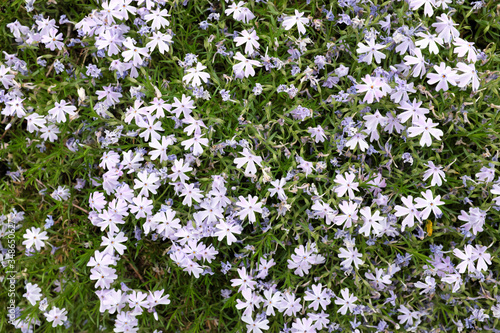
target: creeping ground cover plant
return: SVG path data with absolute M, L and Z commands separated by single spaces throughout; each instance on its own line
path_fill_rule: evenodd
M 300 1 L 270 0 L 233 1 L 173 0 L 13 0 L 0 3 L 0 234 L 1 332 L 399 332 L 500 332 L 500 94 L 500 4 L 494 0 L 378 0 Z

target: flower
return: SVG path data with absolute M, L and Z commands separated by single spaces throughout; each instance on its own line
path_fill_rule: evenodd
M 240 32 L 241 36 L 235 37 L 234 40 L 236 42 L 236 46 L 240 46 L 244 44 L 245 44 L 245 54 L 250 55 L 254 53 L 255 49 L 259 49 L 260 44 L 257 42 L 260 38 L 257 35 L 255 30 L 254 30 L 250 32 L 246 30 L 244 30 Z
M 402 227 L 401 231 L 403 232 L 406 227 L 413 227 L 415 221 L 415 217 L 421 223 L 420 213 L 413 203 L 413 196 L 410 195 L 406 197 L 401 197 L 402 202 L 406 207 L 398 205 L 394 206 L 396 211 L 394 215 L 398 217 L 405 217 L 402 223 Z
M 431 185 L 431 186 L 435 186 L 436 185 L 441 186 L 444 179 L 444 181 L 446 181 L 444 172 L 442 170 L 442 166 L 436 166 L 432 161 L 428 161 L 427 165 L 429 169 L 425 172 L 423 176 L 423 180 L 426 181 L 428 178 L 432 176 Z
M 222 220 L 215 226 L 216 230 L 214 233 L 214 236 L 217 236 L 219 241 L 222 241 L 226 236 L 227 240 L 227 244 L 230 245 L 238 240 L 237 239 L 233 234 L 241 234 L 241 233 L 243 229 L 240 225 L 226 222 Z
M 158 47 L 159 52 L 164 55 L 164 52 L 168 52 L 170 48 L 170 44 L 173 44 L 172 37 L 170 34 L 164 34 L 158 31 L 154 31 L 150 42 L 147 43 L 146 46 L 149 50 L 149 52 L 151 52 L 156 48 Z
M 262 202 L 256 202 L 260 199 L 256 196 L 252 196 L 250 195 L 246 198 L 240 196 L 238 197 L 239 201 L 235 204 L 242 209 L 237 213 L 239 218 L 243 220 L 247 217 L 252 225 L 256 220 L 255 213 L 262 213 Z
M 429 118 L 424 119 L 422 118 L 418 118 L 414 123 L 415 126 L 408 128 L 408 137 L 415 137 L 419 135 L 423 135 L 420 140 L 420 145 L 425 147 L 426 146 L 431 146 L 432 142 L 431 135 L 435 137 L 437 140 L 441 140 L 443 133 L 441 130 L 434 128 L 439 124 L 431 122 L 433 121 Z
M 352 267 L 353 262 L 356 269 L 365 262 L 359 258 L 363 257 L 362 256 L 355 247 L 348 246 L 347 248 L 340 248 L 340 253 L 337 257 L 346 259 L 341 262 L 341 264 L 344 269 L 350 269 L 348 268 Z
M 244 157 L 239 157 L 234 159 L 234 163 L 235 163 L 237 168 L 241 168 L 243 165 L 247 164 L 245 171 L 245 174 L 251 175 L 255 175 L 257 171 L 255 164 L 259 165 L 257 166 L 261 166 L 262 158 L 253 154 L 246 148 L 245 147 L 241 153 Z
M 326 289 L 323 289 L 323 287 L 321 283 L 320 283 L 316 285 L 312 284 L 312 291 L 306 290 L 306 295 L 303 300 L 310 301 L 313 303 L 310 303 L 308 307 L 313 309 L 317 311 L 320 305 L 323 310 L 326 310 L 326 307 L 331 303 L 329 294 L 328 293 Z
M 233 58 L 240 61 L 241 62 L 234 65 L 233 64 L 233 69 L 236 78 L 241 78 L 246 77 L 253 76 L 255 75 L 255 71 L 253 68 L 253 66 L 261 67 L 262 65 L 259 61 L 253 60 L 248 59 L 239 52 L 237 52 L 235 56 Z
M 300 34 L 305 34 L 306 30 L 304 25 L 308 23 L 310 19 L 303 17 L 304 13 L 303 11 L 302 13 L 295 9 L 295 15 L 291 16 L 285 16 L 283 20 L 282 25 L 285 29 L 285 30 L 289 30 L 295 25 L 297 25 L 297 28 Z
M 375 58 L 375 62 L 378 64 L 382 61 L 381 60 L 386 58 L 386 55 L 378 50 L 382 49 L 386 46 L 379 44 L 375 43 L 375 40 L 376 39 L 372 38 L 366 42 L 369 45 L 365 45 L 362 43 L 358 43 L 358 46 L 357 53 L 367 54 L 360 60 L 362 61 L 368 63 L 366 64 L 371 64 L 374 57 Z
M 41 288 L 36 284 L 27 283 L 26 288 L 26 293 L 23 294 L 23 298 L 24 296 L 30 303 L 33 307 L 36 303 L 36 302 L 40 300 L 42 295 L 41 292 Z
M 436 22 L 431 25 L 437 29 L 435 30 L 439 33 L 438 37 L 443 39 L 447 43 L 451 42 L 451 40 L 460 36 L 460 32 L 454 27 L 459 24 L 454 23 L 453 20 L 444 13 L 435 19 L 439 22 Z
M 335 301 L 335 304 L 340 305 L 342 306 L 338 309 L 337 313 L 342 313 L 340 314 L 344 315 L 348 312 L 346 311 L 352 312 L 356 306 L 354 303 L 359 299 L 353 295 L 351 295 L 348 288 L 341 289 L 342 299 L 338 297 Z
M 268 330 L 269 328 L 268 324 L 270 320 L 260 318 L 256 318 L 256 320 L 253 320 L 251 316 L 247 316 L 243 315 L 241 319 L 243 322 L 247 323 L 247 333 L 260 333 L 264 332 L 261 330 Z
M 449 87 L 448 83 L 454 86 L 458 85 L 457 84 L 457 80 L 459 77 L 456 71 L 452 69 L 443 62 L 441 62 L 439 66 L 435 65 L 433 68 L 438 73 L 428 73 L 427 76 L 429 84 L 433 84 L 438 83 L 436 87 L 436 91 L 442 90 L 447 91 Z
M 367 74 L 364 78 L 360 79 L 365 83 L 363 84 L 356 84 L 355 86 L 357 93 L 361 93 L 366 92 L 363 102 L 368 102 L 366 103 L 372 104 L 374 100 L 379 101 L 383 97 L 387 95 L 392 89 L 386 82 L 385 80 L 379 77 L 372 77 Z
M 352 201 L 355 197 L 354 191 L 359 191 L 358 188 L 359 183 L 353 180 L 357 177 L 351 172 L 347 173 L 346 171 L 343 176 L 339 174 L 336 177 L 334 181 L 334 182 L 339 185 L 335 187 L 335 192 L 339 198 L 344 196 L 346 192 L 348 193 L 349 197 Z
M 141 189 L 139 196 L 143 196 L 147 198 L 149 197 L 149 192 L 154 194 L 158 194 L 156 190 L 159 188 L 159 179 L 156 175 L 145 170 L 143 170 L 137 174 L 138 179 L 134 179 L 134 189 Z
M 421 213 L 421 218 L 426 220 L 429 216 L 431 211 L 433 212 L 435 217 L 439 217 L 442 213 L 438 206 L 442 205 L 445 203 L 439 199 L 442 197 L 439 195 L 434 198 L 432 193 L 430 190 L 426 190 L 426 193 L 422 192 L 421 194 L 423 198 L 415 198 L 416 203 L 415 207 L 420 209 L 421 208 L 425 208 Z
M 39 251 L 42 247 L 46 247 L 44 241 L 48 239 L 46 230 L 42 232 L 40 228 L 32 227 L 31 228 L 31 229 L 26 230 L 26 232 L 23 236 L 26 240 L 21 243 L 27 247 L 27 249 L 31 249 L 34 245 L 36 250 Z
M 202 71 L 208 67 L 206 67 L 199 62 L 196 64 L 196 68 L 193 68 L 187 69 L 188 74 L 187 74 L 183 77 L 183 81 L 184 81 L 189 84 L 191 82 L 194 87 L 197 87 L 201 85 L 201 80 L 202 82 L 207 83 L 210 76 L 208 73 Z
M 44 315 L 46 318 L 48 322 L 52 322 L 52 327 L 56 327 L 63 324 L 67 319 L 67 310 L 63 308 L 64 309 L 60 309 L 56 307 L 53 307 L 49 312 L 45 312 Z

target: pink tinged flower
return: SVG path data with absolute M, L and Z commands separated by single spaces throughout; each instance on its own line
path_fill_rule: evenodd
M 296 318 L 295 322 L 292 325 L 292 332 L 295 333 L 315 333 L 317 332 L 316 328 L 316 324 L 314 322 L 312 318 L 305 318 L 299 319 L 301 318 Z
M 161 142 L 157 139 L 153 137 L 149 145 L 149 146 L 154 149 L 150 151 L 148 155 L 151 155 L 151 160 L 155 160 L 159 157 L 160 158 L 160 162 L 163 162 L 167 160 L 167 148 L 174 143 L 172 139 L 169 138 L 162 135 Z
M 482 182 L 492 182 L 494 178 L 495 174 L 495 166 L 493 166 L 489 168 L 487 167 L 481 167 L 480 172 L 475 174 L 477 181 Z
M 287 292 L 288 293 L 284 293 L 280 306 L 279 310 L 288 316 L 296 316 L 298 312 L 302 310 L 302 305 L 300 304 L 301 298 L 295 298 L 295 295 Z
M 235 163 L 237 168 L 241 168 L 246 164 L 245 174 L 251 175 L 255 175 L 257 171 L 255 164 L 259 165 L 257 166 L 262 166 L 261 164 L 262 160 L 262 157 L 253 154 L 246 148 L 245 147 L 241 153 L 244 157 L 239 157 L 234 159 L 234 163 Z
M 231 280 L 231 286 L 234 287 L 240 286 L 239 287 L 238 293 L 245 289 L 249 289 L 254 290 L 257 283 L 253 279 L 247 272 L 245 267 L 242 267 L 237 270 L 239 277 L 239 278 Z
M 274 316 L 275 314 L 275 309 L 278 309 L 280 304 L 282 300 L 281 292 L 277 291 L 275 292 L 274 293 L 272 289 L 268 289 L 263 292 L 264 296 L 263 305 L 266 309 L 266 315 L 269 316 Z
M 308 132 L 311 134 L 311 138 L 316 142 L 314 143 L 324 142 L 326 138 L 326 135 L 324 130 L 319 124 L 318 126 L 313 128 L 311 127 L 308 128 Z
M 397 115 L 397 118 L 401 120 L 403 123 L 407 121 L 411 118 L 413 124 L 419 119 L 426 119 L 425 115 L 429 113 L 429 109 L 421 107 L 422 102 L 415 99 L 410 103 L 407 101 L 403 101 L 398 108 L 406 111 Z
M 348 312 L 346 311 L 352 312 L 356 307 L 355 303 L 358 299 L 354 295 L 350 293 L 348 288 L 345 288 L 341 290 L 342 298 L 338 297 L 335 301 L 335 304 L 340 305 L 342 306 L 337 310 L 337 313 L 342 313 L 340 314 L 344 315 Z
M 367 64 L 371 64 L 374 57 L 375 58 L 375 62 L 378 64 L 382 61 L 381 60 L 386 58 L 385 54 L 379 51 L 379 50 L 384 48 L 386 46 L 379 44 L 375 43 L 375 39 L 371 37 L 371 39 L 367 41 L 367 45 L 366 45 L 362 43 L 358 43 L 358 47 L 357 52 L 359 54 L 366 54 L 362 59 L 362 61 L 366 62 Z
M 463 283 L 463 281 L 461 276 L 459 273 L 456 273 L 452 274 L 447 274 L 440 280 L 449 284 L 453 284 L 452 292 L 454 293 L 458 291 Z
M 295 15 L 291 16 L 285 16 L 282 22 L 282 26 L 283 26 L 285 30 L 289 30 L 293 28 L 294 25 L 297 25 L 297 28 L 300 34 L 305 34 L 306 30 L 304 25 L 308 23 L 309 19 L 305 17 L 302 16 L 304 16 L 304 12 L 302 12 L 302 13 L 295 9 Z
M 457 72 L 443 62 L 441 62 L 439 66 L 435 65 L 433 68 L 438 73 L 428 73 L 427 76 L 428 80 L 428 84 L 437 84 L 436 91 L 442 90 L 446 92 L 449 88 L 448 83 L 454 86 L 458 85 L 457 84 L 457 80 L 459 77 Z
M 251 316 L 254 310 L 254 308 L 259 308 L 260 303 L 262 302 L 262 298 L 257 294 L 253 292 L 250 288 L 247 288 L 242 290 L 242 296 L 244 297 L 244 301 L 242 301 L 238 299 L 237 302 L 236 308 L 240 310 L 245 309 L 243 313 L 243 316 Z
M 442 215 L 442 211 L 437 207 L 444 204 L 444 202 L 440 200 L 442 196 L 438 195 L 434 199 L 431 190 L 426 190 L 426 192 L 422 192 L 421 194 L 423 198 L 415 198 L 416 203 L 415 207 L 420 209 L 421 208 L 425 208 L 421 213 L 421 219 L 427 219 L 432 211 L 435 217 L 438 218 Z
M 420 293 L 422 296 L 422 294 L 426 294 L 434 292 L 436 285 L 435 279 L 434 278 L 430 276 L 426 276 L 425 278 L 425 282 L 418 281 L 415 285 L 416 288 L 422 289 Z
M 34 245 L 36 251 L 40 251 L 41 248 L 46 246 L 45 245 L 44 241 L 48 239 L 46 230 L 42 232 L 40 228 L 31 227 L 31 229 L 27 229 L 25 234 L 22 236 L 27 240 L 25 240 L 21 243 L 27 247 L 27 249 L 31 249 Z
M 477 60 L 477 52 L 474 46 L 474 44 L 475 43 L 466 41 L 460 38 L 456 38 L 454 42 L 454 46 L 455 46 L 453 51 L 460 57 L 462 58 L 466 56 L 467 54 L 467 58 L 466 60 L 471 63 L 475 63 Z
M 262 213 L 262 203 L 257 201 L 260 199 L 256 196 L 252 196 L 250 195 L 246 198 L 240 196 L 238 197 L 239 201 L 235 204 L 242 209 L 237 212 L 239 218 L 243 220 L 248 217 L 249 222 L 253 224 L 256 220 L 255 213 Z
M 152 206 L 153 201 L 139 195 L 139 196 L 133 198 L 132 200 L 133 204 L 129 205 L 131 213 L 135 214 L 135 218 L 147 217 L 146 216 L 146 215 L 150 215 L 152 214 L 153 204 Z
M 195 187 L 195 184 L 184 184 L 184 189 L 183 187 L 182 192 L 179 196 L 184 197 L 182 204 L 187 206 L 190 207 L 192 206 L 192 200 L 193 200 L 199 203 L 202 200 L 203 196 L 202 191 L 198 188 Z
M 3 85 L 5 89 L 10 89 L 8 88 L 14 85 L 14 81 L 15 75 L 11 74 L 8 74 L 9 72 L 12 73 L 12 69 L 11 71 L 10 67 L 5 67 L 5 65 L 1 64 L 0 67 L 0 81 Z
M 239 52 L 237 52 L 235 56 L 233 58 L 236 60 L 241 61 L 233 66 L 233 70 L 236 78 L 241 78 L 245 77 L 254 76 L 255 75 L 255 71 L 252 66 L 261 67 L 262 65 L 259 61 L 248 59 Z
M 45 316 L 47 321 L 52 323 L 52 327 L 56 327 L 62 325 L 67 319 L 67 310 L 63 308 L 64 309 L 60 309 L 56 307 L 54 307 L 49 311 L 44 313 L 44 317 Z
M 390 279 L 390 275 L 384 273 L 384 270 L 379 268 L 375 268 L 375 276 L 373 273 L 369 272 L 365 273 L 365 277 L 370 280 L 371 280 L 373 284 L 374 284 L 376 289 L 383 289 L 387 286 L 391 284 L 392 282 Z
M 107 237 L 102 235 L 102 239 L 101 246 L 106 246 L 105 250 L 104 251 L 109 254 L 113 255 L 115 251 L 121 255 L 123 255 L 124 251 L 126 248 L 126 246 L 120 243 L 122 243 L 129 239 L 125 236 L 123 232 L 119 232 L 118 234 L 114 235 L 114 233 L 108 232 Z
M 169 298 L 169 294 L 163 295 L 164 293 L 164 289 L 160 289 L 162 290 L 156 290 L 153 292 L 149 291 L 149 294 L 147 299 L 149 303 L 149 307 L 154 307 L 160 305 L 167 305 L 171 303 L 170 299 Z
M 148 300 L 145 298 L 147 298 L 147 294 L 139 291 L 135 291 L 129 295 L 128 304 L 129 302 L 129 307 L 136 313 L 142 313 L 143 309 L 141 308 L 147 307 L 149 304 Z
M 401 197 L 402 202 L 405 206 L 396 205 L 395 208 L 396 211 L 394 215 L 398 217 L 406 216 L 402 222 L 402 228 L 401 230 L 403 233 L 406 227 L 413 227 L 416 218 L 421 223 L 420 213 L 413 203 L 413 197 L 410 195 L 406 197 Z
M 180 101 L 177 97 L 174 97 L 174 103 L 172 104 L 173 110 L 169 111 L 174 114 L 178 118 L 180 117 L 181 113 L 186 117 L 187 117 L 191 114 L 193 109 L 195 109 L 194 102 L 191 98 L 190 96 L 187 96 L 183 94 Z
M 207 83 L 210 76 L 208 73 L 202 71 L 207 68 L 207 67 L 198 62 L 195 68 L 194 67 L 186 70 L 187 74 L 183 77 L 183 81 L 184 81 L 188 84 L 190 83 L 195 87 L 201 86 L 201 82 Z
M 167 176 L 173 181 L 176 181 L 178 178 L 181 182 L 185 183 L 189 178 L 185 173 L 192 171 L 193 169 L 194 168 L 190 167 L 188 163 L 184 164 L 184 159 L 179 159 L 181 160 L 175 160 L 173 165 L 171 169 L 172 173 Z
M 483 227 L 485 223 L 486 215 L 486 211 L 482 210 L 478 208 L 474 208 L 470 207 L 468 213 L 461 209 L 461 214 L 458 219 L 467 223 L 460 227 L 466 232 L 471 232 L 472 229 L 472 234 L 477 235 L 478 233 L 483 231 Z M 498 186 L 497 184 L 493 187 Z
M 416 311 L 412 311 L 409 309 L 404 305 L 400 305 L 400 307 L 397 311 L 403 314 L 402 315 L 398 315 L 399 322 L 400 324 L 404 324 L 406 323 L 411 326 L 413 325 L 413 320 L 419 319 L 420 313 Z
M 286 184 L 286 179 L 284 178 L 279 179 L 281 180 L 276 179 L 276 180 L 270 182 L 271 185 L 275 187 L 269 188 L 268 191 L 270 192 L 270 196 L 273 197 L 275 196 L 273 195 L 277 195 L 278 199 L 282 201 L 286 201 L 287 199 L 284 188 Z
M 77 108 L 64 100 L 59 101 L 61 102 L 55 102 L 55 107 L 49 110 L 48 113 L 54 117 L 58 123 L 61 122 L 66 121 L 65 113 L 71 116 L 75 115 L 75 112 L 74 112 Z
M 10 100 L 6 103 L 6 107 L 3 111 L 2 109 L 2 114 L 9 116 L 15 115 L 20 118 L 26 115 L 26 110 L 25 110 L 23 102 L 26 99 L 21 99 L 20 97 L 16 96 Z
M 431 134 L 436 140 L 441 140 L 441 136 L 443 135 L 443 132 L 435 127 L 439 124 L 433 123 L 430 118 L 425 119 L 419 118 L 413 125 L 412 127 L 408 128 L 408 137 L 415 137 L 422 134 L 420 141 L 420 146 L 431 146 L 432 142 Z
M 192 151 L 194 156 L 198 156 L 202 154 L 204 150 L 203 151 L 202 145 L 204 146 L 208 146 L 209 140 L 206 138 L 201 137 L 205 134 L 201 135 L 195 133 L 193 137 L 193 138 L 187 140 L 181 141 L 181 145 L 185 147 L 183 148 L 187 150 L 192 147 L 193 147 Z

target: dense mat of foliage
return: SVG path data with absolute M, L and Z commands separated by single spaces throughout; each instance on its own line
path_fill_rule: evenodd
M 0 152 L 1 332 L 209 332 L 431 332 L 500 331 L 499 258 L 500 198 L 499 155 L 500 117 L 499 74 L 500 6 L 497 1 L 425 0 L 253 1 L 78 0 L 26 0 L 0 3 L 0 114 Z

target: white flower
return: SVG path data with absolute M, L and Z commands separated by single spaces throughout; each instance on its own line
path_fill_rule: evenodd
M 241 78 L 245 77 L 254 76 L 255 75 L 255 71 L 253 68 L 253 66 L 261 67 L 262 65 L 259 61 L 248 59 L 239 52 L 237 52 L 233 59 L 241 61 L 233 66 L 233 70 L 236 78 Z
M 249 55 L 253 54 L 255 52 L 254 48 L 258 49 L 260 45 L 259 44 L 258 42 L 259 38 L 257 35 L 255 30 L 251 32 L 251 33 L 246 30 L 244 30 L 239 34 L 242 35 L 235 38 L 234 39 L 235 43 L 236 41 L 236 46 L 240 46 L 244 44 L 245 44 L 245 53 Z
M 299 11 L 295 9 L 295 15 L 291 16 L 286 16 L 283 20 L 282 24 L 285 29 L 285 30 L 289 30 L 295 25 L 297 25 L 297 30 L 298 28 L 299 33 L 304 34 L 306 33 L 306 28 L 305 30 L 304 24 L 307 24 L 309 21 L 309 19 L 304 17 L 303 18 L 304 12 L 300 13 Z
M 207 67 L 198 62 L 196 66 L 196 68 L 191 68 L 187 70 L 188 74 L 187 74 L 183 77 L 183 81 L 184 81 L 189 84 L 191 82 L 194 87 L 197 87 L 201 85 L 201 80 L 205 83 L 207 83 L 210 76 L 208 73 L 202 71 L 207 68 Z
M 29 250 L 34 245 L 37 251 L 40 251 L 41 248 L 45 246 L 45 245 L 44 241 L 48 239 L 46 231 L 41 232 L 41 229 L 39 228 L 32 227 L 31 229 L 27 230 L 26 229 L 26 234 L 22 235 L 24 236 L 22 237 L 27 239 L 21 243 L 26 246 Z
M 343 305 L 337 310 L 337 313 L 342 313 L 340 314 L 344 315 L 348 312 L 346 311 L 352 312 L 356 306 L 354 303 L 359 299 L 353 295 L 351 295 L 348 288 L 343 288 L 341 292 L 343 299 L 339 298 L 338 296 L 336 300 L 335 299 L 335 304 L 339 305 Z
M 52 322 L 52 327 L 56 327 L 63 324 L 67 319 L 67 310 L 63 308 L 64 309 L 60 309 L 56 307 L 55 307 L 48 312 L 44 314 L 48 322 Z
M 365 63 L 370 64 L 372 63 L 372 59 L 375 58 L 375 61 L 378 65 L 381 61 L 381 60 L 386 58 L 385 54 L 379 51 L 379 50 L 384 48 L 386 46 L 379 44 L 375 43 L 375 39 L 373 38 L 366 43 L 369 45 L 365 45 L 361 43 L 358 43 L 358 46 L 357 53 L 366 54 L 362 59 L 362 61 L 367 62 Z

